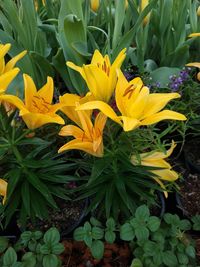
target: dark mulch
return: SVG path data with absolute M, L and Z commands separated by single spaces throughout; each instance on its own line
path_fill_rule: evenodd
M 65 247 L 65 250 L 61 257 L 63 263 L 62 267 L 129 267 L 132 256 L 130 249 L 127 243 L 117 244 L 105 244 L 105 248 L 104 255 L 102 260 L 96 260 L 92 257 L 90 252 L 89 250 L 83 242 L 78 242 L 70 240 L 64 240 L 63 243 Z

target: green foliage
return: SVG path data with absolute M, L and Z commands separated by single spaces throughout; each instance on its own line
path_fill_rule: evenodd
M 103 157 L 102 159 L 94 159 L 92 166 L 91 175 L 87 183 L 84 184 L 77 189 L 80 193 L 79 199 L 83 199 L 89 197 L 93 198 L 88 208 L 88 211 L 94 210 L 97 206 L 103 213 L 105 212 L 107 219 L 111 216 L 116 219 L 119 215 L 119 211 L 121 211 L 124 218 L 128 218 L 132 214 L 134 214 L 136 208 L 142 201 L 144 202 L 155 203 L 154 195 L 150 193 L 150 189 L 154 190 L 159 188 L 152 179 L 153 175 L 150 171 L 152 167 L 139 166 L 135 166 L 131 163 L 129 154 L 118 150 L 115 154 L 111 152 Z M 83 165 L 83 161 L 79 163 L 84 170 L 89 172 L 90 165 L 87 159 L 87 164 Z
M 173 215 L 168 213 L 164 215 L 164 221 L 159 225 L 159 220 L 156 216 L 153 220 L 151 225 L 150 216 L 148 225 L 151 226 L 151 230 L 148 235 L 144 235 L 144 228 L 142 220 L 145 218 L 146 211 L 145 206 L 138 208 L 139 212 L 137 216 L 139 216 L 142 225 L 141 230 L 138 226 L 138 228 L 141 233 L 139 236 L 135 234 L 135 238 L 131 240 L 133 244 L 133 255 L 142 263 L 144 267 L 155 266 L 159 267 L 170 266 L 186 266 L 190 267 L 195 266 L 195 252 L 194 243 L 185 232 L 186 231 L 191 229 L 191 223 L 187 220 L 181 220 L 177 215 Z M 123 236 L 124 232 L 124 226 L 122 226 L 120 231 L 120 235 L 121 239 L 126 240 L 128 233 Z M 130 220 L 129 224 L 132 226 L 132 231 L 136 233 L 137 227 L 136 229 L 137 225 L 133 220 L 132 225 Z M 157 219 L 157 222 L 154 220 Z
M 38 231 L 26 231 L 21 234 L 20 238 L 14 246 L 14 247 L 8 246 L 8 239 L 6 246 L 2 252 L 4 252 L 0 258 L 0 262 L 2 267 L 60 267 L 61 265 L 60 259 L 58 257 L 64 250 L 64 246 L 60 242 L 60 234 L 56 228 L 52 227 L 47 232 L 43 234 L 42 232 Z M 17 252 L 21 252 L 23 254 L 21 258 L 19 258 Z M 0 241 L 2 244 L 3 237 L 0 237 Z
M 194 241 L 184 232 L 191 229 L 191 223 L 187 220 L 182 220 L 176 215 L 165 213 L 163 220 L 155 216 L 151 216 L 149 209 L 145 204 L 137 208 L 134 216 L 133 216 L 123 224 L 119 225 L 113 218 L 109 218 L 104 225 L 99 221 L 92 217 L 89 222 L 85 222 L 84 227 L 78 227 L 74 232 L 74 239 L 78 241 L 84 241 L 86 245 L 90 248 L 93 257 L 99 259 L 103 257 L 104 247 L 104 242 L 113 243 L 117 237 L 124 241 L 129 241 L 133 251 L 134 260 L 132 262 L 131 267 L 146 267 L 153 266 L 159 267 L 172 266 L 177 267 L 182 266 L 193 267 L 195 263 L 195 252 Z M 107 235 L 108 232 L 115 237 L 108 240 Z
M 22 122 L 14 127 L 11 126 L 11 121 L 16 114 L 14 113 L 8 117 L 2 105 L 1 107 L 0 114 L 0 134 L 1 132 L 0 160 L 2 168 L 1 175 L 8 182 L 7 199 L 6 204 L 1 206 L 1 214 L 5 220 L 4 221 L 4 225 L 8 224 L 13 215 L 17 212 L 17 217 L 19 217 L 20 225 L 25 226 L 27 217 L 29 217 L 32 221 L 36 217 L 40 218 L 40 219 L 48 217 L 48 207 L 54 209 L 58 209 L 55 198 L 59 198 L 67 200 L 69 199 L 69 192 L 62 186 L 75 178 L 71 175 L 67 175 L 66 171 L 72 170 L 74 164 L 68 163 L 62 159 L 57 157 L 56 147 L 54 141 L 55 129 L 50 131 L 49 134 L 45 134 L 45 140 L 39 137 L 44 135 L 44 132 L 39 132 L 37 137 L 27 138 L 26 136 L 30 133 L 30 129 L 24 131 Z M 41 131 L 45 131 L 44 127 Z
M 23 72 L 29 74 L 34 80 L 38 87 L 41 87 L 46 81 L 46 76 L 54 76 L 54 71 L 48 59 L 51 53 L 51 48 L 47 41 L 47 36 L 45 32 L 41 30 L 38 24 L 40 23 L 34 5 L 34 1 L 30 0 L 22 0 L 18 1 L 6 0 L 0 0 L 1 9 L 0 14 L 1 19 L 0 26 L 0 42 L 5 43 L 11 43 L 12 46 L 9 55 L 13 57 L 20 52 L 24 50 L 28 51 L 27 55 L 18 64 Z
M 194 215 L 196 216 L 192 217 L 192 219 L 191 219 L 193 223 L 193 230 L 198 231 L 200 231 L 200 215 Z

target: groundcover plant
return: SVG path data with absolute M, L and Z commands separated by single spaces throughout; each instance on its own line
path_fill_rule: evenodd
M 199 110 L 200 90 L 199 80 L 200 30 L 199 1 L 159 0 L 75 0 L 71 1 L 59 0 L 0 0 L 0 187 L 1 203 L 0 207 L 1 229 L 7 229 L 14 220 L 23 233 L 18 243 L 10 248 L 8 239 L 0 239 L 3 266 L 62 266 L 63 257 L 58 257 L 66 248 L 59 243 L 60 237 L 57 227 L 57 217 L 63 218 L 59 211 L 71 209 L 76 213 L 76 209 L 70 206 L 74 203 L 88 203 L 81 206 L 89 220 L 74 231 L 74 242 L 84 242 L 89 249 L 89 263 L 98 266 L 122 266 L 103 262 L 105 243 L 128 242 L 130 266 L 198 266 L 195 257 L 195 245 L 191 238 L 192 225 L 190 221 L 168 213 L 159 219 L 161 205 L 159 194 L 165 197 L 167 211 L 178 213 L 173 193 L 180 190 L 180 182 L 184 179 L 182 170 L 177 168 L 177 162 L 182 159 L 184 143 L 192 136 L 199 137 Z M 192 220 L 198 225 L 198 214 Z M 79 266 L 90 266 L 84 260 Z M 43 235 L 41 229 L 51 228 Z M 77 221 L 83 216 L 79 210 Z M 92 256 L 98 261 L 92 263 Z

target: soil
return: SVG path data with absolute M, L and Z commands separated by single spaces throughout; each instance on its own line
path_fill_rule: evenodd
M 193 216 L 197 214 L 200 214 L 200 174 L 193 174 L 189 173 L 185 178 L 183 182 L 179 184 L 180 188 L 180 197 L 181 203 L 183 207 L 183 212 L 189 217 Z
M 75 227 L 79 225 L 80 221 L 84 215 L 84 211 L 85 211 L 87 205 L 87 201 L 86 200 L 74 201 L 68 201 L 60 199 L 59 198 L 56 202 L 60 210 L 56 211 L 57 210 L 49 210 L 49 218 L 45 220 L 39 220 L 35 223 L 37 224 L 28 223 L 27 228 L 31 230 L 34 229 L 38 229 L 42 231 L 45 231 L 51 227 L 54 226 L 59 230 L 62 236 L 66 236 L 69 232 L 73 231 Z
M 102 260 L 97 260 L 92 257 L 90 251 L 83 242 L 78 242 L 71 240 L 65 240 L 67 241 L 63 241 L 64 247 L 65 245 L 65 250 L 63 254 L 61 255 L 61 259 L 63 263 L 62 267 L 126 267 L 130 266 L 130 261 L 131 263 L 132 256 L 128 243 L 124 242 L 120 244 L 105 244 L 105 248 L 104 255 Z

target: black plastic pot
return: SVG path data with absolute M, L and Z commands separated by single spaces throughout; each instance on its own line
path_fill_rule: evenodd
M 79 218 L 72 226 L 65 230 L 66 231 L 61 232 L 61 238 L 69 237 L 73 237 L 73 232 L 79 225 L 83 223 L 84 219 L 85 219 L 87 214 L 86 213 L 89 203 L 89 199 L 87 197 L 84 201 L 83 199 L 84 203 L 83 207 L 82 212 Z
M 191 139 L 193 140 L 189 141 L 186 143 L 183 152 L 184 150 L 184 155 L 185 163 L 186 167 L 193 173 L 200 173 L 200 154 L 198 153 L 199 156 L 198 161 L 199 159 L 199 165 L 196 161 L 196 159 L 194 155 L 194 151 L 199 149 L 200 145 L 200 140 L 196 138 L 197 139 Z M 191 144 L 191 148 L 189 149 L 186 147 Z M 196 151 L 196 155 L 197 153 L 199 151 Z
M 0 232 L 0 236 L 3 236 L 9 238 L 9 239 L 14 241 L 20 236 L 21 232 L 18 226 L 17 221 L 15 217 L 14 216 L 8 225 L 5 229 L 1 229 Z
M 161 217 L 162 218 L 166 210 L 166 206 L 164 194 L 162 192 L 158 191 L 155 193 L 157 194 L 160 206 L 160 213 L 159 217 Z

